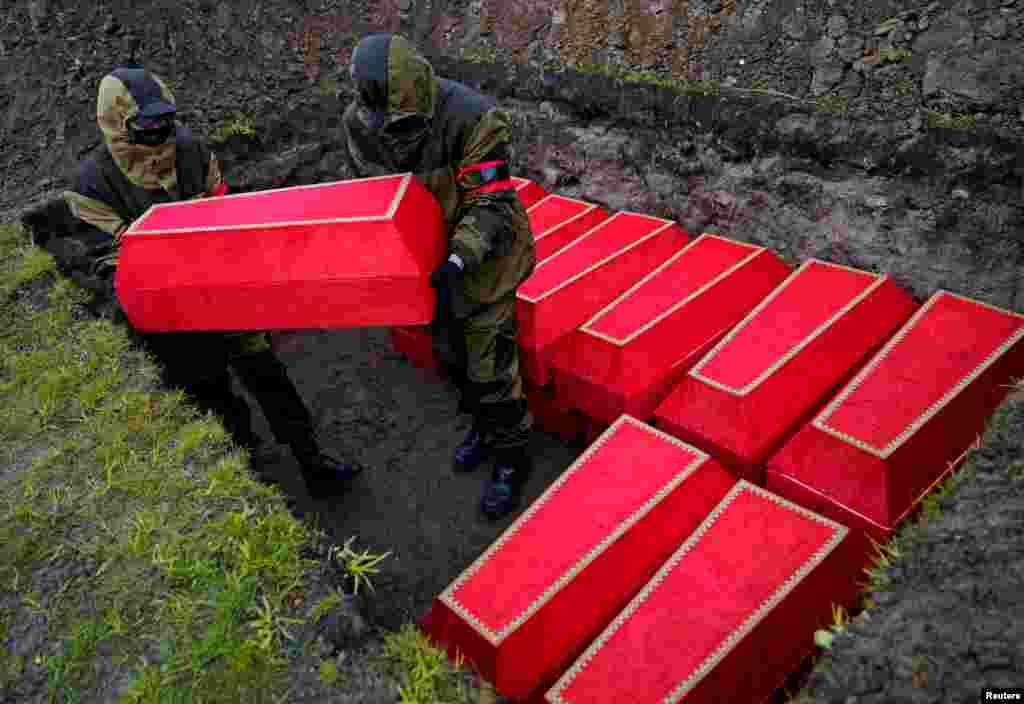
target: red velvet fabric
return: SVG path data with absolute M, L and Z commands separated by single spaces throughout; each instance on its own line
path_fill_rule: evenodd
M 760 310 L 755 309 L 736 329 L 688 372 L 655 412 L 657 426 L 714 454 L 745 478 L 764 486 L 764 461 L 801 427 L 802 423 L 828 400 L 832 391 L 855 371 L 910 315 L 915 307 L 910 295 L 887 280 L 871 290 L 878 277 L 812 260 L 786 280 Z M 775 362 L 809 339 L 797 354 L 772 372 Z M 844 308 L 866 291 L 866 297 L 842 315 Z M 827 328 L 820 327 L 839 315 Z
M 557 398 L 552 387 L 537 387 L 531 384 L 525 384 L 525 391 L 529 409 L 534 418 L 537 426 L 541 431 L 557 436 L 565 442 L 575 442 L 579 440 L 585 428 L 585 420 L 580 413 Z
M 736 482 L 733 476 L 708 458 L 659 501 L 656 495 L 701 455 L 630 419 L 623 419 L 610 429 L 599 449 L 567 469 L 564 483 L 555 485 L 470 568 L 439 597 L 423 626 L 434 639 L 446 644 L 452 654 L 460 651 L 473 661 L 504 696 L 523 700 L 551 683 L 615 615 Z M 579 562 L 651 500 L 654 507 L 581 569 Z M 496 635 L 492 642 L 468 625 L 455 603 Z
M 885 539 L 917 505 L 925 494 L 951 471 L 951 465 L 977 440 L 992 413 L 1008 393 L 1011 380 L 1024 376 L 1024 342 L 1019 340 L 898 446 L 894 441 L 994 351 L 1024 330 L 1024 317 L 940 293 L 930 299 L 931 306 L 916 323 L 911 319 L 897 335 L 902 339 L 889 350 L 883 348 L 851 383 L 858 386 L 830 413 L 831 403 L 768 461 L 769 480 L 779 493 L 813 503 L 821 513 L 846 521 L 876 538 Z M 883 451 L 881 456 L 823 430 L 819 423 Z
M 736 487 L 734 497 L 718 507 L 719 513 L 701 535 L 692 535 L 660 569 L 645 597 L 637 596 L 574 666 L 578 668 L 558 682 L 546 695 L 553 704 L 637 704 L 663 702 L 692 675 L 699 678 L 678 701 L 687 702 L 759 702 L 769 697 L 789 672 L 813 649 L 813 630 L 830 622 L 832 601 L 848 605 L 855 598 L 854 574 L 844 542 L 829 544 L 845 531 L 772 499 L 745 482 Z M 738 632 L 775 594 L 790 584 L 792 588 L 745 633 Z M 824 560 L 812 568 L 809 564 L 818 552 L 825 553 Z M 708 662 L 714 653 L 725 654 L 716 662 Z M 702 677 L 700 667 L 711 668 Z
M 520 177 L 512 177 L 513 184 L 519 198 L 524 208 L 529 208 L 547 195 L 546 191 L 539 183 Z
M 431 333 L 427 327 L 415 326 L 417 327 L 392 327 L 389 332 L 392 350 L 405 356 L 413 366 L 423 370 L 440 379 L 448 378 L 443 369 L 433 348 Z
M 702 236 L 672 258 L 665 266 L 552 346 L 550 358 L 556 393 L 563 402 L 574 405 L 593 418 L 610 423 L 623 412 L 648 422 L 676 382 L 730 329 L 786 277 L 790 269 L 775 255 L 754 246 L 713 236 Z
M 534 385 L 545 386 L 550 380 L 548 353 L 550 345 L 574 329 L 681 249 L 689 240 L 685 231 L 669 221 L 637 214 L 620 212 L 592 229 L 552 256 L 539 263 L 532 276 L 518 290 L 518 308 L 521 327 L 520 343 L 524 374 Z
M 122 305 L 133 326 L 144 331 L 300 329 L 427 324 L 433 315 L 434 294 L 428 277 L 444 257 L 446 246 L 443 216 L 437 202 L 414 177 L 400 175 L 232 195 L 154 206 L 124 234 L 115 285 Z M 401 196 L 393 213 L 388 211 L 399 192 Z
M 535 240 L 536 258 L 539 263 L 549 257 L 600 223 L 608 219 L 609 215 L 605 210 L 593 204 L 556 195 L 549 195 L 527 210 Z

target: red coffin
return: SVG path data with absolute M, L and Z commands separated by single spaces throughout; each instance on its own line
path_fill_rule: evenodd
M 571 403 L 592 418 L 609 423 L 624 412 L 646 422 L 682 375 L 722 336 L 784 279 L 790 270 L 777 256 L 763 248 L 706 234 L 693 241 L 554 346 L 550 357 L 556 395 L 565 403 Z
M 791 275 L 694 366 L 656 411 L 657 426 L 708 451 L 753 483 L 764 485 L 763 462 L 819 408 L 836 388 L 909 317 L 915 307 L 911 297 L 885 277 L 816 260 L 807 261 Z
M 543 187 L 533 181 L 519 177 L 512 177 L 513 184 L 519 198 L 525 209 L 528 208 L 547 195 Z
M 444 256 L 446 245 L 443 215 L 435 199 L 415 178 L 407 174 L 270 190 L 153 206 L 124 234 L 115 283 L 119 299 L 133 327 L 147 331 L 297 329 L 426 324 L 432 319 L 434 296 L 428 277 Z
M 933 296 L 809 424 L 768 461 L 768 484 L 771 489 L 865 532 L 877 541 L 885 541 L 901 521 L 935 485 L 942 481 L 958 460 L 976 440 L 990 416 L 1008 392 L 1011 381 L 1024 375 L 1024 317 L 940 290 Z
M 420 369 L 430 372 L 437 377 L 444 378 L 446 374 L 433 348 L 433 342 L 429 328 L 422 326 L 414 327 L 391 327 L 390 332 L 391 346 L 394 352 L 404 355 L 412 365 Z
M 574 443 L 579 440 L 586 430 L 586 420 L 576 409 L 561 401 L 556 395 L 552 387 L 537 387 L 528 383 L 523 385 L 529 409 L 535 421 L 537 428 L 544 432 L 558 436 L 563 442 Z
M 553 255 L 538 263 L 533 274 L 518 290 L 518 311 L 521 329 L 520 344 L 524 374 L 534 385 L 545 386 L 550 380 L 547 356 L 550 345 L 586 321 L 595 313 L 663 263 L 687 243 L 688 237 L 684 230 L 671 221 L 634 213 L 619 212 L 596 226 Z
M 538 263 L 547 258 L 609 217 L 607 212 L 595 205 L 578 200 L 552 194 L 545 197 L 526 210 L 535 239 L 536 257 Z
M 714 702 L 753 703 L 765 701 L 814 648 L 814 631 L 831 623 L 832 603 L 848 605 L 855 599 L 859 566 L 851 561 L 845 527 L 804 509 L 743 480 L 737 484 L 647 584 L 545 696 L 551 704 L 652 704 L 665 702 L 708 703 Z
M 523 700 L 551 685 L 588 643 L 602 630 L 736 483 L 734 478 L 707 455 L 627 416 L 623 416 L 467 569 L 438 598 L 423 625 L 433 640 L 446 645 L 450 656 L 463 655 L 505 696 Z

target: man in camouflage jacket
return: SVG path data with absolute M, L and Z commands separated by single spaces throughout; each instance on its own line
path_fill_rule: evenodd
M 470 471 L 492 455 L 496 461 L 492 477 L 485 490 L 480 508 L 488 518 L 499 518 L 515 508 L 530 468 L 527 447 L 532 420 L 525 401 L 517 344 L 516 291 L 536 265 L 534 243 L 527 215 L 511 183 L 508 164 L 511 135 L 511 120 L 494 102 L 460 83 L 436 77 L 431 65 L 404 37 L 390 34 L 373 34 L 362 39 L 354 52 L 350 71 L 356 95 L 343 120 L 350 160 L 357 177 L 412 172 L 439 201 L 449 227 L 449 258 L 431 278 L 438 295 L 434 342 L 444 358 L 454 360 L 464 408 L 474 414 L 474 427 L 455 453 L 454 470 Z
M 91 266 L 99 269 L 113 297 L 112 283 L 120 237 L 151 205 L 222 194 L 227 190 L 217 158 L 189 129 L 175 122 L 176 108 L 173 95 L 161 78 L 136 65 L 119 67 L 101 80 L 96 113 L 105 141 L 79 166 L 73 187 L 63 194 L 70 212 L 89 227 Z M 237 442 L 251 451 L 260 443 L 251 426 L 251 412 L 245 400 L 232 393 L 229 366 L 234 369 L 244 387 L 257 399 L 278 442 L 289 445 L 300 464 L 308 488 L 313 495 L 330 494 L 343 487 L 360 469 L 355 466 L 342 464 L 322 452 L 316 440 L 311 415 L 269 343 L 267 333 L 186 333 L 135 334 L 160 362 L 166 385 L 185 389 L 201 407 L 220 416 Z

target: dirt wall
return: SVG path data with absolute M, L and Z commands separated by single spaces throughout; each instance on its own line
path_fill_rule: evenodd
M 942 287 L 1019 311 L 1024 304 L 1024 190 L 1022 25 L 1017 1 L 937 2 L 909 10 L 890 2 L 838 3 L 785 0 L 716 3 L 563 1 L 554 8 L 539 2 L 424 2 L 400 1 L 293 3 L 265 1 L 79 5 L 41 0 L 15 3 L 0 34 L 0 166 L 5 172 L 0 211 L 9 213 L 60 185 L 61 178 L 99 138 L 93 117 L 96 85 L 111 65 L 133 56 L 168 76 L 177 89 L 185 121 L 203 133 L 229 133 L 241 115 L 253 125 L 254 136 L 236 135 L 219 147 L 238 189 L 342 178 L 338 121 L 347 97 L 347 61 L 359 33 L 375 29 L 404 30 L 434 57 L 441 72 L 498 95 L 517 118 L 516 169 L 561 192 L 620 209 L 659 212 L 696 229 L 709 228 L 772 247 L 793 261 L 814 256 L 890 274 L 921 298 Z

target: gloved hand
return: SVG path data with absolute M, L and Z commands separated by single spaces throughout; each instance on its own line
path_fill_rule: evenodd
M 127 317 L 118 299 L 114 281 L 116 274 L 116 265 L 108 260 L 99 262 L 93 268 L 95 278 L 99 280 L 103 287 L 101 291 L 96 292 L 94 299 L 94 310 L 97 315 L 119 324 L 129 323 Z
M 435 325 L 440 325 L 450 320 L 453 316 L 452 299 L 461 285 L 461 279 L 463 272 L 463 264 L 461 258 L 455 254 L 451 254 L 447 260 L 430 276 L 431 286 L 437 291 L 434 320 Z

